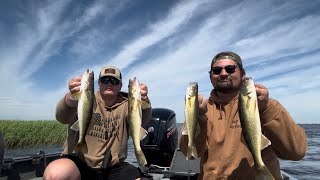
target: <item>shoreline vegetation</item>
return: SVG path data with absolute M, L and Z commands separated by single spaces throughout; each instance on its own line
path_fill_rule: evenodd
M 67 125 L 62 124 L 55 120 L 29 120 L 31 121 L 25 120 L 0 120 L 0 132 L 3 136 L 4 146 L 7 149 L 11 149 L 28 147 L 32 146 L 32 147 L 40 145 L 48 145 L 63 144 L 66 138 L 67 134 Z
M 40 145 L 52 145 L 63 144 L 67 136 L 67 125 L 59 122 L 55 120 L 0 120 L 0 132 L 3 136 L 4 146 L 7 149 L 12 149 L 21 148 L 34 147 Z M 313 125 L 311 124 L 298 124 L 301 125 Z M 181 124 L 181 125 L 184 123 L 177 123 L 178 125 Z

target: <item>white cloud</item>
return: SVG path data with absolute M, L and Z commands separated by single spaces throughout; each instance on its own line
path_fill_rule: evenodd
M 149 86 L 151 100 L 154 107 L 164 107 L 172 109 L 177 113 L 178 122 L 183 122 L 183 109 L 185 89 L 190 81 L 198 81 L 200 92 L 207 98 L 212 88 L 208 74 L 211 58 L 220 51 L 227 50 L 235 51 L 240 54 L 247 69 L 247 75 L 252 76 L 260 82 L 270 88 L 270 97 L 278 99 L 288 110 L 297 121 L 304 122 L 316 122 L 315 112 L 320 108 L 316 102 L 320 100 L 320 95 L 315 89 L 320 86 L 318 73 L 320 69 L 318 61 L 320 55 L 317 46 L 320 38 L 319 31 L 319 16 L 306 13 L 302 16 L 294 16 L 299 9 L 299 4 L 291 1 L 276 7 L 270 2 L 244 2 L 233 5 L 225 5 L 229 2 L 191 1 L 182 1 L 156 22 L 151 23 L 140 29 L 141 33 L 138 37 L 133 37 L 127 34 L 120 34 L 126 31 L 115 31 L 118 35 L 112 34 L 104 35 L 106 29 L 114 16 L 124 13 L 129 2 L 118 4 L 114 2 L 95 1 L 78 18 L 60 18 L 69 2 L 57 1 L 37 10 L 36 26 L 32 27 L 26 24 L 20 24 L 16 38 L 11 37 L 6 49 L 0 49 L 1 64 L 0 72 L 4 86 L 0 89 L 1 95 L 0 100 L 1 118 L 36 119 L 53 119 L 55 106 L 58 101 L 67 92 L 66 83 L 71 77 L 80 75 L 87 68 L 94 70 L 96 79 L 102 66 L 112 64 L 123 70 L 125 83 L 130 78 L 136 77 Z M 40 85 L 34 83 L 32 74 L 47 64 L 49 59 L 56 54 L 68 56 L 75 55 L 81 57 L 81 62 L 77 58 L 65 60 L 77 62 L 78 70 L 72 71 L 66 76 L 62 78 L 66 82 L 60 88 L 40 90 L 36 88 Z M 119 51 L 108 61 L 93 60 L 92 57 L 101 56 L 109 52 L 102 52 L 106 48 L 100 45 L 109 42 L 120 35 L 124 36 L 122 40 L 131 39 L 122 47 L 118 47 Z M 124 22 L 112 29 L 127 29 Z M 106 23 L 99 27 L 93 25 L 97 21 Z M 66 48 L 66 44 L 71 45 Z M 217 7 L 223 5 L 223 8 Z M 123 90 L 127 89 L 125 85 Z
M 123 50 L 110 61 L 107 63 L 111 64 L 115 64 L 121 69 L 125 68 L 132 62 L 134 62 L 145 49 L 167 37 L 175 33 L 179 26 L 184 23 L 188 21 L 191 16 L 192 12 L 196 9 L 199 4 L 199 1 L 187 1 L 172 9 L 168 16 L 163 20 L 152 25 L 146 28 L 147 30 L 146 34 L 138 38 L 123 48 Z

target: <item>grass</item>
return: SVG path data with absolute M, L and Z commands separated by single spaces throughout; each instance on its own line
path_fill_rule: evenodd
M 4 140 L 4 144 L 5 148 L 14 148 L 34 146 L 40 145 L 53 144 L 63 144 L 67 135 L 67 125 L 62 124 L 55 120 L 32 120 L 28 121 L 12 120 L 0 120 L 0 132 L 2 133 Z

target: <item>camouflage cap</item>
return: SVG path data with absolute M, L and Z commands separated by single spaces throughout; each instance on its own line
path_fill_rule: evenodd
M 223 59 L 230 59 L 236 61 L 241 68 L 242 68 L 242 61 L 239 55 L 235 53 L 230 51 L 225 51 L 227 52 L 222 52 L 218 53 L 212 60 L 211 64 L 211 68 L 213 64 L 217 61 Z
M 122 80 L 122 76 L 120 70 L 117 68 L 113 66 L 105 66 L 107 67 L 103 67 L 100 72 L 99 77 L 99 79 L 103 77 L 109 76 L 114 77 L 119 80 L 121 81 Z

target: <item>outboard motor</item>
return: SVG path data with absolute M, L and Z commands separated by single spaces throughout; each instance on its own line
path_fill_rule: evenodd
M 148 163 L 147 165 L 151 165 L 151 164 L 160 166 L 169 167 L 171 163 L 175 150 L 178 145 L 178 132 L 176 120 L 176 116 L 175 112 L 169 109 L 161 108 L 152 108 L 152 118 L 148 124 L 144 128 L 149 132 L 146 138 L 142 140 L 141 147 L 144 153 Z

